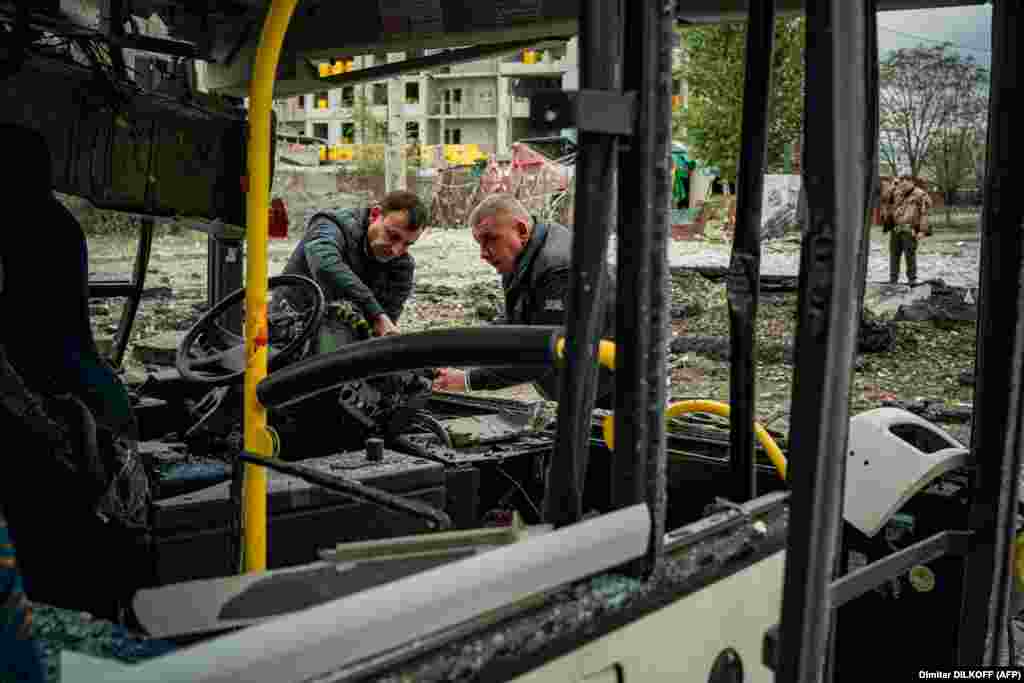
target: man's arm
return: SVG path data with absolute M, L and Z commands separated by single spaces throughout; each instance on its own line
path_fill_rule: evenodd
M 340 250 L 338 244 L 346 239 L 339 227 L 328 221 L 323 221 L 312 226 L 313 233 L 307 241 L 304 250 L 307 263 L 316 280 L 327 290 L 325 294 L 329 300 L 346 299 L 361 307 L 368 321 L 372 321 L 385 311 L 368 286 L 353 272 Z
M 922 191 L 922 195 L 919 207 L 920 220 L 917 226 L 917 237 L 923 237 L 931 235 L 931 231 L 929 225 L 929 212 L 932 206 L 932 202 L 929 196 L 926 192 Z
M 414 289 L 415 262 L 411 257 L 400 261 L 395 265 L 389 274 L 389 281 L 388 292 L 382 293 L 381 303 L 385 312 L 396 325 L 406 302 Z
M 562 326 L 565 321 L 565 311 L 569 282 L 569 273 L 565 271 L 556 271 L 539 283 L 534 298 L 536 305 L 531 321 L 531 325 L 548 326 Z M 466 377 L 467 390 L 493 390 L 526 383 L 539 381 L 556 372 L 556 368 L 548 365 L 511 368 L 475 368 L 467 372 Z

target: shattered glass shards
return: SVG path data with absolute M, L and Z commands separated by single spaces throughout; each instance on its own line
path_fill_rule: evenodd
M 47 680 L 56 683 L 60 680 L 59 664 L 61 651 L 69 650 L 99 658 L 116 660 L 125 663 L 134 663 L 169 653 L 177 648 L 174 644 L 137 635 L 118 625 L 108 621 L 94 618 L 86 613 L 39 604 L 34 605 L 33 634 L 38 640 L 44 652 L 47 669 Z
M 643 585 L 639 580 L 629 577 L 612 574 L 597 576 L 590 583 L 590 589 L 596 598 L 605 602 L 609 609 L 616 609 L 622 606 L 631 595 L 641 589 Z
M 482 680 L 491 668 L 526 657 L 540 654 L 560 641 L 586 640 L 601 637 L 605 619 L 636 609 L 639 617 L 662 596 L 677 594 L 682 597 L 702 585 L 705 575 L 719 570 L 723 564 L 740 560 L 759 550 L 783 547 L 789 516 L 784 512 L 772 518 L 755 521 L 727 531 L 666 557 L 662 569 L 656 576 L 644 581 L 614 573 L 601 574 L 575 583 L 547 598 L 541 606 L 412 660 L 373 680 L 383 683 L 394 683 L 466 680 Z

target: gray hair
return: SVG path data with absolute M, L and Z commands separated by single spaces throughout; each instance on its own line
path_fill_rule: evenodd
M 532 217 L 522 203 L 511 194 L 501 193 L 487 196 L 473 209 L 466 224 L 473 230 L 481 219 L 494 217 L 499 213 L 507 213 L 523 220 L 531 231 L 533 226 Z

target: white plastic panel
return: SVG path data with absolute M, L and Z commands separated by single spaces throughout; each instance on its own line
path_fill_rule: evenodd
M 445 628 L 476 618 L 483 614 L 569 582 L 616 567 L 646 553 L 651 529 L 650 512 L 643 503 L 525 540 L 270 621 L 138 665 L 123 674 L 113 673 L 105 678 L 105 683 L 242 683 L 283 683 L 307 680 Z M 196 601 L 210 597 L 195 595 Z
M 886 407 L 868 411 L 853 417 L 850 422 L 844 502 L 844 518 L 868 537 L 873 537 L 910 498 L 942 474 L 967 464 L 970 451 L 945 431 L 920 417 L 902 409 Z
M 780 551 L 739 572 L 689 595 L 515 679 L 513 683 L 610 683 L 614 681 L 630 683 L 702 683 L 707 682 L 716 658 L 727 648 L 735 649 L 742 667 L 744 683 L 772 683 L 775 675 L 761 662 L 765 633 L 780 621 L 785 551 Z

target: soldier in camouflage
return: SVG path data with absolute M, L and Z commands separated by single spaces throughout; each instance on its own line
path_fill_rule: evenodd
M 408 250 L 422 234 L 428 220 L 427 206 L 413 193 L 401 190 L 387 194 L 379 207 L 319 212 L 311 218 L 305 235 L 299 242 L 282 272 L 306 276 L 318 281 L 329 303 L 328 321 L 336 317 L 347 326 L 378 336 L 400 333 L 397 323 L 414 284 L 415 261 Z M 302 290 L 290 289 L 274 302 L 275 306 L 288 305 L 304 310 L 310 303 Z
M 915 286 L 917 279 L 917 247 L 921 238 L 930 234 L 928 223 L 928 215 L 932 202 L 927 192 L 910 176 L 900 176 L 896 178 L 882 178 L 880 204 L 883 227 L 883 231 L 890 234 L 890 283 L 895 284 L 899 281 L 901 261 L 905 253 L 907 263 L 907 273 L 909 284 Z

